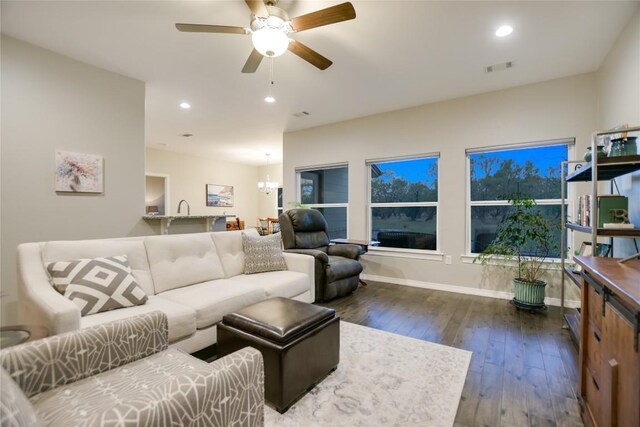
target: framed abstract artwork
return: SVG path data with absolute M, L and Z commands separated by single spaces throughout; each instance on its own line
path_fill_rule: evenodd
M 55 156 L 55 192 L 62 192 L 93 193 L 103 193 L 103 157 L 98 155 L 85 154 L 60 151 L 56 151 Z
M 597 252 L 596 256 L 601 257 L 607 257 L 611 255 L 612 245 L 608 244 L 601 243 L 597 243 Z M 591 242 L 584 241 L 586 242 L 582 242 L 580 249 L 577 255 L 584 256 L 593 256 L 593 247 Z M 576 264 L 573 270 L 574 273 L 578 273 L 582 270 L 581 266 Z
M 234 201 L 234 190 L 233 186 L 220 185 L 210 184 L 206 184 L 206 200 L 207 206 L 212 207 L 233 207 Z

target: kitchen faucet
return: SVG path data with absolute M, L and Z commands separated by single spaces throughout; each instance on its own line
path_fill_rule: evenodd
M 185 200 L 184 199 L 179 202 L 177 213 L 180 214 L 181 212 L 181 206 L 183 202 L 186 203 L 187 207 L 187 216 L 190 216 L 190 207 L 189 203 Z

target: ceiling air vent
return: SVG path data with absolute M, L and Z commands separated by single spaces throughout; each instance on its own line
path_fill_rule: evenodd
M 296 117 L 300 118 L 302 117 L 309 116 L 310 114 L 309 112 L 305 111 L 300 111 L 302 112 L 294 113 L 293 116 Z
M 486 73 L 490 73 L 500 71 L 502 71 L 513 67 L 513 63 L 512 61 L 509 61 L 505 62 L 492 65 L 485 67 L 485 71 Z

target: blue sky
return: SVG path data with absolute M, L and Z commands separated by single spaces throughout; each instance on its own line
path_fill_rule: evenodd
M 527 160 L 531 160 L 540 170 L 541 176 L 547 176 L 547 170 L 549 166 L 558 167 L 562 161 L 567 159 L 567 146 L 565 145 L 498 151 L 490 153 L 483 153 L 473 154 L 470 156 L 473 164 L 473 160 L 482 154 L 486 154 L 498 158 L 499 162 L 497 166 L 504 160 L 510 158 L 514 159 L 515 163 L 519 165 L 524 165 Z M 400 161 L 381 163 L 376 164 L 382 172 L 389 170 L 395 171 L 396 176 L 401 177 L 410 182 L 425 182 L 431 186 L 433 179 L 428 176 L 428 172 L 432 164 L 437 162 L 437 158 L 421 159 Z M 476 176 L 481 177 L 480 170 Z
M 396 176 L 402 177 L 409 182 L 425 182 L 430 186 L 434 180 L 428 176 L 428 172 L 432 164 L 437 163 L 437 158 L 426 158 L 428 159 L 423 159 L 399 161 L 394 162 L 380 163 L 376 164 L 382 172 L 389 170 L 395 171 Z
M 514 159 L 515 163 L 522 166 L 527 160 L 531 160 L 540 170 L 540 175 L 547 176 L 547 168 L 550 166 L 556 167 L 560 166 L 560 162 L 567 159 L 567 145 L 557 145 L 548 147 L 528 148 L 513 150 L 495 151 L 491 153 L 487 153 L 471 154 L 472 165 L 473 159 L 483 154 L 489 154 L 490 156 L 497 157 L 499 162 L 510 158 Z M 429 159 L 406 160 L 394 162 L 380 163 L 376 163 L 382 172 L 389 170 L 394 171 L 397 176 L 401 177 L 410 182 L 425 182 L 430 186 L 433 180 L 428 175 L 429 169 L 433 163 L 437 162 L 437 158 L 427 158 Z M 481 177 L 480 170 L 476 176 Z

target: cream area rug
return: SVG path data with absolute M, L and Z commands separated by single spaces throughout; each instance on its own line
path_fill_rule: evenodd
M 341 321 L 341 338 L 340 361 L 338 368 L 282 415 L 265 405 L 265 425 L 269 427 L 354 426 L 421 426 L 436 427 L 453 425 L 471 357 L 471 352 L 402 336 Z

